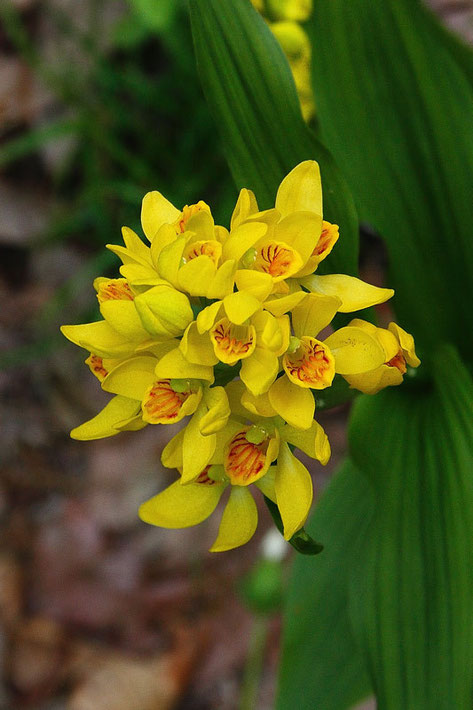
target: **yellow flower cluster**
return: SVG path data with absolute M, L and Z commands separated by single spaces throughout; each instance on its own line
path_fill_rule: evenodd
M 310 67 L 311 61 L 311 45 L 306 32 L 299 23 L 306 21 L 310 17 L 312 10 L 312 0 L 252 0 L 254 7 L 263 15 L 275 37 L 279 42 L 288 60 L 292 72 L 299 97 L 302 113 L 306 121 L 310 120 L 315 112 L 315 106 L 312 88 Z
M 226 487 L 231 489 L 212 551 L 223 551 L 246 543 L 257 526 L 257 508 L 250 489 L 253 484 L 279 507 L 287 540 L 304 525 L 312 502 L 312 482 L 308 471 L 292 452 L 295 447 L 325 465 L 330 457 L 330 444 L 321 426 L 314 420 L 315 404 L 313 392 L 330 387 L 337 372 L 360 391 L 373 393 L 386 386 L 400 384 L 407 365 L 418 366 L 412 337 L 392 323 L 387 331 L 358 319 L 333 332 L 326 330 L 337 312 L 350 313 L 388 300 L 394 292 L 345 275 L 315 275 L 318 264 L 330 253 L 339 236 L 338 227 L 323 220 L 320 172 L 316 161 L 299 163 L 283 180 L 278 190 L 274 208 L 260 212 L 254 193 L 241 189 L 228 229 L 215 224 L 209 206 L 203 202 L 177 209 L 159 192 L 149 192 L 143 199 L 141 221 L 148 244 L 127 227 L 123 228 L 124 245 L 107 245 L 122 260 L 121 279 L 98 278 L 94 282 L 102 320 L 88 324 L 62 326 L 64 336 L 90 353 L 86 362 L 105 390 L 115 396 L 97 416 L 73 430 L 71 436 L 80 440 L 97 439 L 154 424 L 173 424 L 190 416 L 186 424 L 163 449 L 162 463 L 180 472 L 179 480 L 140 507 L 140 517 L 148 523 L 171 528 L 195 525 L 210 516 Z

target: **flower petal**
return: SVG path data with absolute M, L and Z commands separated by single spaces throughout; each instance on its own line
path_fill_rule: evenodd
M 211 485 L 192 483 L 183 487 L 178 480 L 163 491 L 141 505 L 139 509 L 139 517 L 146 523 L 170 529 L 190 527 L 198 524 L 208 518 L 216 508 L 225 486 L 218 483 Z
M 280 212 L 283 217 L 293 212 L 301 210 L 312 212 L 322 216 L 322 189 L 319 165 L 316 161 L 307 160 L 298 165 L 284 178 L 279 187 L 276 198 L 275 207 Z
M 384 363 L 384 350 L 378 341 L 363 329 L 357 327 L 347 326 L 336 331 L 324 341 L 325 345 L 329 347 L 335 360 L 335 371 L 340 374 L 345 375 L 357 374 L 370 371 Z
M 208 333 L 199 334 L 196 321 L 192 321 L 185 331 L 181 340 L 179 347 L 186 360 L 192 363 L 209 366 L 214 366 L 219 361 L 215 354 L 212 342 Z
M 284 526 L 284 538 L 288 540 L 303 526 L 307 518 L 312 503 L 313 493 L 312 479 L 306 468 L 291 452 L 286 443 L 281 443 L 277 464 L 277 468 L 275 480 L 275 487 L 277 503 Z
M 110 358 L 116 358 L 125 357 L 133 353 L 136 343 L 132 343 L 126 340 L 118 333 L 104 320 L 86 324 L 61 326 L 60 330 L 65 337 L 75 344 L 101 357 Z
M 145 329 L 133 301 L 115 300 L 109 300 L 100 304 L 100 312 L 109 325 L 125 339 L 129 341 L 143 342 L 145 340 L 149 339 L 149 334 Z
M 418 367 L 421 363 L 420 359 L 417 356 L 415 350 L 415 345 L 413 336 L 396 324 L 397 323 L 391 322 L 388 327 L 389 331 L 393 333 L 398 340 L 403 351 L 407 364 L 414 368 Z
M 223 256 L 224 260 L 232 259 L 238 262 L 248 249 L 254 246 L 254 244 L 266 234 L 267 230 L 267 225 L 259 222 L 251 222 L 239 225 L 230 235 L 223 246 Z
M 93 418 L 72 430 L 70 434 L 71 438 L 78 440 L 94 440 L 116 435 L 121 432 L 116 426 L 135 416 L 140 408 L 140 401 L 120 396 L 116 396 Z
M 346 375 L 345 378 L 352 388 L 356 389 L 366 394 L 375 394 L 386 387 L 400 385 L 403 381 L 403 375 L 399 369 L 395 367 L 391 367 L 387 365 L 381 365 L 381 366 L 365 373 L 354 375 Z
M 277 467 L 273 465 L 268 470 L 266 474 L 254 484 L 263 494 L 273 502 L 276 503 L 275 478 Z
M 200 431 L 203 436 L 207 436 L 215 433 L 225 427 L 231 413 L 228 398 L 224 388 L 219 386 L 204 390 L 204 400 L 208 409 L 207 413 L 203 416 L 199 423 Z
M 213 382 L 214 378 L 213 367 L 191 363 L 186 359 L 178 347 L 164 355 L 155 367 L 155 374 L 158 379 L 198 379 Z
M 270 274 L 249 269 L 240 269 L 236 272 L 235 281 L 237 287 L 239 291 L 244 291 L 261 301 L 264 301 L 269 295 L 273 288 L 273 280 Z
M 233 323 L 238 325 L 242 324 L 262 307 L 259 299 L 247 292 L 237 291 L 225 297 L 223 302 L 227 317 Z
M 180 267 L 183 253 L 186 242 L 186 236 L 180 236 L 174 241 L 163 247 L 158 256 L 158 272 L 160 276 L 168 281 L 173 285 L 177 285 L 178 272 Z
M 315 275 L 301 279 L 302 285 L 315 293 L 338 297 L 342 302 L 339 311 L 345 313 L 359 310 L 385 302 L 394 295 L 394 290 L 374 286 L 354 277 L 342 274 L 334 274 L 321 276 Z
M 300 254 L 303 265 L 307 262 L 316 246 L 320 234 L 322 229 L 322 219 L 321 215 L 306 211 L 297 211 L 287 215 L 276 226 L 274 236 L 275 240 L 282 241 L 288 244 Z
M 184 429 L 182 429 L 173 437 L 170 440 L 165 446 L 161 454 L 161 461 L 163 465 L 168 468 L 182 468 L 183 462 L 183 455 L 182 451 L 184 438 Z
M 227 260 L 218 268 L 216 273 L 208 287 L 207 294 L 207 299 L 221 299 L 232 293 L 236 269 L 236 262 L 233 260 Z
M 205 255 L 199 255 L 180 267 L 177 276 L 177 284 L 179 288 L 192 296 L 206 296 L 209 286 L 212 282 L 216 273 L 216 268 L 214 263 L 211 258 Z
M 290 381 L 285 374 L 273 383 L 268 392 L 270 402 L 272 406 L 281 417 L 291 425 L 299 429 L 309 429 L 312 423 L 315 411 L 315 404 L 314 397 L 310 389 L 302 388 Z
M 198 476 L 209 463 L 215 451 L 216 445 L 216 435 L 212 434 L 205 436 L 200 432 L 200 422 L 206 411 L 205 405 L 202 402 L 199 407 L 188 423 L 184 430 L 183 447 L 183 459 L 181 483 L 184 484 L 191 482 Z
M 327 436 L 323 428 L 318 422 L 314 420 L 310 428 L 304 431 L 292 427 L 288 425 L 283 428 L 281 435 L 288 442 L 305 453 L 312 458 L 318 460 L 322 465 L 326 465 L 330 459 L 331 453 L 331 447 Z
M 255 195 L 251 190 L 245 188 L 241 189 L 231 219 L 231 231 L 235 230 L 235 229 L 251 215 L 258 212 L 259 209 Z
M 295 335 L 299 338 L 303 336 L 308 336 L 317 337 L 318 333 L 331 323 L 341 304 L 341 300 L 336 297 L 323 295 L 316 293 L 310 293 L 301 305 L 295 307 L 292 311 L 292 323 Z
M 256 347 L 251 356 L 243 360 L 240 372 L 240 377 L 252 394 L 256 396 L 262 394 L 267 391 L 276 378 L 279 370 L 279 363 L 278 358 L 274 352 L 264 348 Z
M 258 519 L 257 508 L 252 495 L 246 487 L 232 486 L 231 493 L 223 514 L 217 538 L 210 550 L 212 552 L 223 552 L 240 546 L 248 542 L 254 534 L 256 530 Z
M 154 357 L 138 356 L 126 360 L 117 365 L 104 379 L 102 383 L 102 387 L 105 391 L 131 398 L 141 401 L 146 391 L 152 384 L 155 379 L 155 374 L 156 360 Z
M 286 296 L 272 298 L 265 301 L 264 308 L 277 317 L 279 317 L 290 311 L 303 301 L 307 297 L 307 293 L 301 290 L 302 291 L 296 291 Z
M 160 228 L 163 224 L 173 224 L 180 216 L 180 211 L 176 208 L 158 191 L 151 191 L 145 195 L 142 202 L 141 217 L 141 221 L 143 232 L 151 243 Z
M 193 312 L 187 296 L 173 288 L 164 286 L 155 286 L 136 297 L 134 302 L 143 325 L 150 334 L 158 338 L 166 338 L 181 335 L 187 326 L 193 319 Z

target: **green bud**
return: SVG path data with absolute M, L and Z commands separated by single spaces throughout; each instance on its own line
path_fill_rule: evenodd
M 254 425 L 247 432 L 245 437 L 249 443 L 257 445 L 261 444 L 268 436 L 267 432 L 261 427 Z
M 289 344 L 287 352 L 291 354 L 297 351 L 297 350 L 300 346 L 301 342 L 300 339 L 296 338 L 295 336 L 291 336 L 289 342 Z
M 241 263 L 242 267 L 247 269 L 252 267 L 256 259 L 257 251 L 254 247 L 249 248 L 244 254 L 241 259 Z

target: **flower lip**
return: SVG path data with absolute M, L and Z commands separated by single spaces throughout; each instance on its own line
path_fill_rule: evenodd
M 197 204 L 187 205 L 184 206 L 182 211 L 178 218 L 174 224 L 177 234 L 181 234 L 185 232 L 187 227 L 187 224 L 191 217 L 203 210 L 210 211 L 208 207 L 205 202 L 199 201 Z
M 259 271 L 270 274 L 276 281 L 282 280 L 289 277 L 298 271 L 302 265 L 302 260 L 299 254 L 290 246 L 284 242 L 268 241 L 258 248 L 253 268 Z
M 228 318 L 223 318 L 215 324 L 210 334 L 216 356 L 223 362 L 231 365 L 236 363 L 239 359 L 243 359 L 250 356 L 256 348 L 256 332 L 254 326 L 236 325 L 232 323 Z
M 92 373 L 102 382 L 108 374 L 108 370 L 104 366 L 102 357 L 96 355 L 92 353 L 85 361 Z
M 333 246 L 338 239 L 339 235 L 339 227 L 324 221 L 322 231 L 318 241 L 311 255 L 313 257 L 319 257 L 326 254 Z
M 112 300 L 134 301 L 134 295 L 128 283 L 125 279 L 105 279 L 99 282 L 98 287 L 97 298 L 100 304 L 101 303 Z
M 328 347 L 320 341 L 310 336 L 303 336 L 300 340 L 300 344 L 298 348 L 292 352 L 286 352 L 283 358 L 283 366 L 286 373 L 290 380 L 301 387 L 316 389 L 323 389 L 327 387 L 331 384 L 335 374 L 335 365 L 333 356 Z
M 248 427 L 238 432 L 227 444 L 225 453 L 224 462 L 225 471 L 230 480 L 233 485 L 247 486 L 262 477 L 268 470 L 270 463 L 267 453 L 270 441 L 270 437 L 265 437 L 261 442 L 256 444 L 249 441 L 246 436 Z
M 387 362 L 385 364 L 390 367 L 395 367 L 400 371 L 403 376 L 407 372 L 406 361 L 402 349 L 400 349 L 396 355 Z
M 191 413 L 189 406 L 185 406 L 188 401 L 192 397 L 196 398 L 197 392 L 189 381 L 187 388 L 182 386 L 183 391 L 177 391 L 172 387 L 170 379 L 162 379 L 156 381 L 149 387 L 144 396 L 142 404 L 143 420 L 151 424 L 169 424 L 177 422 L 187 414 Z
M 222 245 L 217 240 L 210 240 L 204 241 L 202 240 L 193 242 L 187 245 L 183 253 L 183 259 L 185 263 L 199 256 L 206 256 L 211 259 L 215 266 L 217 266 L 221 257 L 222 251 Z

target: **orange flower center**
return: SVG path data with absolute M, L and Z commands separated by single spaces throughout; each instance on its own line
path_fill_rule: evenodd
M 312 337 L 304 336 L 301 340 L 300 345 L 294 353 L 286 353 L 283 358 L 283 366 L 286 373 L 291 381 L 301 386 L 309 388 L 322 389 L 330 385 L 335 374 L 334 361 L 333 357 L 328 348 L 321 342 Z
M 300 258 L 292 248 L 282 243 L 274 242 L 269 242 L 260 248 L 257 253 L 254 265 L 255 269 L 269 274 L 274 278 L 283 278 L 295 272 L 299 267 Z M 295 269 L 295 264 L 299 265 Z
M 184 261 L 187 262 L 199 256 L 208 256 L 214 263 L 217 266 L 222 253 L 222 246 L 219 242 L 211 240 L 206 241 L 200 241 L 194 242 L 186 247 L 183 254 Z
M 254 326 L 237 326 L 231 323 L 230 319 L 224 318 L 217 322 L 211 332 L 211 337 L 217 357 L 223 362 L 230 364 L 234 364 L 237 360 L 250 356 L 254 350 L 256 345 L 256 335 Z
M 224 463 L 225 471 L 230 479 L 231 483 L 237 485 L 248 485 L 254 481 L 261 477 L 261 473 L 265 467 L 266 461 L 266 454 L 269 442 L 267 438 L 261 444 L 255 444 L 248 441 L 246 437 L 246 429 L 235 435 L 231 440 L 227 446 Z
M 329 222 L 324 221 L 322 231 L 318 241 L 312 253 L 311 257 L 319 257 L 329 250 L 338 239 L 339 233 L 339 229 L 337 225 L 330 224 Z
M 98 288 L 97 296 L 99 303 L 111 300 L 134 300 L 134 295 L 127 281 L 120 279 L 116 279 L 101 283 Z
M 91 354 L 85 362 L 89 367 L 92 373 L 101 381 L 107 376 L 108 372 L 103 365 L 103 361 L 101 357 Z
M 396 355 L 390 360 L 385 364 L 390 367 L 395 367 L 404 375 L 407 369 L 406 365 L 406 361 L 403 354 L 402 349 L 400 349 Z
M 187 399 L 194 392 L 190 389 L 184 392 L 177 392 L 171 387 L 169 379 L 155 381 L 145 395 L 142 404 L 143 413 L 145 421 L 152 424 L 163 423 L 172 423 L 177 420 L 182 406 Z

